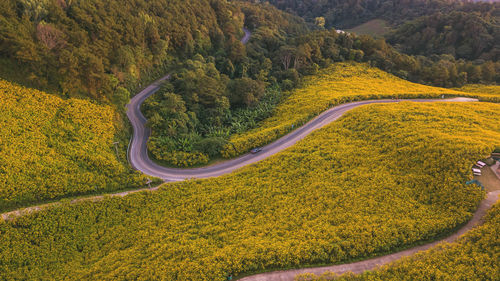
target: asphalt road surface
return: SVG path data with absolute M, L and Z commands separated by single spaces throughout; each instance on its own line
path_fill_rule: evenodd
M 245 33 L 244 37 L 240 40 L 242 42 L 240 43 L 247 44 L 251 37 L 251 33 L 248 29 L 244 28 L 243 29 L 244 33 Z

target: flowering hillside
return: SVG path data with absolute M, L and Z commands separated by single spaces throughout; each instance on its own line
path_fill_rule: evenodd
M 484 194 L 478 186 L 464 184 L 472 177 L 470 169 L 473 162 L 489 154 L 500 141 L 500 105 L 485 103 L 443 103 L 423 104 L 407 103 L 363 106 L 351 111 L 338 121 L 312 134 L 292 147 L 268 159 L 225 176 L 209 179 L 166 184 L 156 192 L 142 192 L 123 197 L 108 198 L 101 201 L 70 204 L 0 223 L 0 279 L 137 280 L 225 280 L 230 272 L 234 275 L 278 268 L 296 267 L 311 264 L 338 263 L 394 251 L 448 233 L 468 220 Z
M 415 280 L 497 280 L 500 275 L 500 270 L 498 244 L 500 237 L 500 203 L 498 203 L 489 211 L 484 225 L 480 226 L 468 233 L 455 243 L 447 243 L 387 265 L 378 270 L 364 273 L 360 275 L 345 274 L 341 277 L 331 273 L 326 273 L 320 276 L 315 276 L 311 274 L 305 274 L 297 277 L 295 281 L 324 281 L 328 280 L 345 281 L 354 281 L 371 280 L 375 281 L 390 280 L 406 280 L 410 281 Z
M 115 113 L 111 107 L 97 105 L 87 101 L 76 99 L 65 100 L 36 90 L 25 88 L 0 80 L 0 210 L 18 205 L 73 195 L 99 191 L 107 191 L 121 189 L 139 184 L 140 177 L 132 175 L 127 167 L 118 160 L 113 147 L 114 137 L 116 130 L 114 123 Z
M 222 152 L 223 157 L 232 157 L 247 152 L 252 148 L 266 144 L 282 136 L 313 118 L 323 111 L 338 104 L 360 100 L 402 98 L 441 98 L 443 94 L 447 97 L 458 96 L 478 97 L 482 100 L 496 102 L 500 101 L 500 94 L 494 95 L 471 93 L 436 87 L 427 86 L 409 82 L 375 68 L 369 67 L 365 64 L 353 63 L 337 63 L 322 71 L 317 75 L 306 78 L 301 87 L 289 93 L 284 102 L 278 105 L 273 115 L 259 123 L 256 128 L 243 133 L 232 136 Z

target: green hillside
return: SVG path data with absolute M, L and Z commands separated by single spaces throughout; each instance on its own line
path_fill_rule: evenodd
M 2 59 L 0 63 L 0 75 L 5 78 L 14 79 L 22 83 L 42 88 L 46 88 L 69 95 L 84 95 L 103 101 L 113 100 L 116 93 L 116 85 L 134 88 L 143 80 L 152 79 L 163 73 L 170 60 L 200 52 L 209 52 L 212 48 L 224 50 L 227 43 L 227 51 L 239 46 L 238 38 L 242 36 L 243 14 L 236 8 L 225 1 L 193 0 L 122 0 L 96 0 L 92 1 L 46 0 L 33 1 L 25 0 L 4 0 L 0 6 L 0 51 Z
M 482 85 L 482 91 L 473 90 L 473 94 L 465 92 L 471 87 L 465 88 L 461 91 L 428 86 L 409 82 L 377 69 L 364 64 L 354 63 L 337 63 L 313 76 L 306 77 L 300 87 L 285 94 L 286 98 L 282 103 L 278 105 L 272 115 L 261 122 L 255 128 L 242 133 L 231 136 L 229 143 L 222 152 L 222 156 L 229 157 L 248 152 L 252 148 L 266 144 L 284 135 L 308 121 L 330 107 L 347 102 L 372 99 L 411 98 L 435 98 L 459 96 L 477 97 L 482 100 L 496 102 L 500 100 L 500 95 L 496 91 L 490 92 L 495 86 L 486 87 Z
M 390 31 L 390 27 L 386 21 L 381 19 L 375 19 L 346 30 L 345 31 L 354 33 L 360 35 L 369 35 L 374 37 L 378 37 L 382 36 L 388 32 Z

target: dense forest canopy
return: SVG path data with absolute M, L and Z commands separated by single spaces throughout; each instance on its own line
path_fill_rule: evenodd
M 345 28 L 352 27 L 375 18 L 382 18 L 394 24 L 401 23 L 422 16 L 437 12 L 441 12 L 446 13 L 458 9 L 469 10 L 480 10 L 487 11 L 492 5 L 488 3 L 472 4 L 464 1 L 448 0 L 327 0 L 323 1 L 311 0 L 270 0 L 269 2 L 281 9 L 298 15 L 312 22 L 317 17 L 324 17 L 325 21 L 326 27 L 330 27 Z M 251 2 L 262 2 L 258 0 L 247 0 Z
M 238 39 L 241 35 L 244 17 L 241 11 L 231 4 L 221 0 L 126 0 L 122 1 L 110 0 L 83 1 L 55 0 L 34 1 L 30 0 L 5 0 L 0 3 L 0 53 L 1 57 L 0 74 L 37 87 L 54 89 L 68 95 L 82 94 L 102 101 L 114 99 L 113 94 L 124 94 L 116 90 L 117 86 L 136 86 L 141 79 L 155 77 L 157 72 L 165 71 L 165 66 L 176 57 L 183 57 L 198 53 L 204 54 L 217 51 L 232 53 L 242 48 Z M 13 73 L 13 69 L 21 72 Z
M 500 59 L 500 5 L 498 6 L 493 6 L 491 10 L 476 12 L 469 12 L 457 11 L 447 14 L 437 13 L 429 16 L 425 16 L 404 24 L 398 28 L 388 36 L 388 42 L 395 45 L 403 51 L 412 54 L 429 56 L 435 54 L 449 54 L 455 57 L 470 60 L 479 59 L 497 61 Z
M 388 21 L 396 30 L 388 37 L 390 44 L 397 44 L 398 50 L 411 54 L 418 55 L 447 54 L 451 55 L 458 59 L 473 60 L 477 59 L 498 61 L 500 49 L 500 3 L 472 3 L 464 1 L 448 1 L 434 0 L 430 1 L 416 0 L 411 1 L 377 0 L 344 1 L 340 0 L 321 1 L 307 0 L 303 1 L 291 0 L 271 0 L 270 2 L 282 9 L 304 17 L 307 21 L 316 23 L 327 28 L 350 28 L 367 22 L 373 19 L 382 19 Z

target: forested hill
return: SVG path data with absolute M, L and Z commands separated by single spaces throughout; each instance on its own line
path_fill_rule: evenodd
M 0 77 L 34 87 L 63 93 L 69 96 L 88 96 L 101 101 L 128 100 L 128 92 L 123 90 L 139 85 L 141 80 L 155 78 L 166 69 L 168 65 L 198 53 L 205 55 L 217 53 L 221 56 L 236 58 L 244 56 L 244 48 L 239 41 L 244 23 L 244 15 L 240 7 L 233 3 L 222 0 L 96 0 L 91 1 L 53 0 L 2 0 L 0 4 Z M 287 21 L 276 9 L 274 22 L 279 25 L 279 20 Z M 253 21 L 261 20 L 259 16 L 253 15 Z M 252 12 L 251 6 L 247 11 Z
M 456 11 L 448 14 L 436 13 L 432 15 L 419 18 L 414 21 L 409 22 L 396 29 L 394 33 L 388 36 L 388 41 L 393 44 L 398 44 L 403 52 L 419 55 L 450 54 L 456 57 L 470 60 L 479 59 L 498 61 L 500 57 L 500 5 L 494 5 L 489 9 L 481 11 L 469 13 L 461 11 Z
M 163 65 L 174 53 L 187 54 L 206 51 L 215 48 L 236 49 L 243 22 L 243 14 L 223 1 L 195 0 L 101 0 L 89 1 L 47 0 L 34 1 L 24 0 L 3 0 L 0 6 L 0 54 L 3 60 L 1 72 L 8 77 L 10 65 L 17 65 L 32 85 L 38 87 L 48 87 L 66 93 L 88 93 L 92 98 L 101 99 L 110 99 L 116 83 L 133 84 L 146 72 Z
M 320 27 L 341 29 L 354 27 L 364 29 L 366 34 L 378 33 L 384 36 L 397 51 L 412 55 L 419 61 L 417 68 L 432 66 L 443 69 L 448 67 L 452 64 L 468 64 L 460 72 L 467 68 L 467 76 L 461 77 L 469 83 L 477 83 L 481 80 L 486 83 L 499 82 L 496 78 L 491 79 L 499 69 L 500 47 L 500 3 L 474 3 L 466 1 L 434 0 L 362 0 L 354 1 L 332 0 L 319 1 L 311 0 L 269 0 L 273 4 L 283 10 L 299 15 L 309 22 L 314 23 Z M 429 73 L 420 72 L 417 76 L 398 75 L 414 81 L 446 86 L 443 81 L 452 80 L 446 78 L 447 74 L 442 71 L 433 71 Z M 374 18 L 393 29 L 389 32 L 377 30 Z M 437 76 L 442 76 L 446 79 L 434 79 Z M 376 64 L 384 70 L 389 70 L 379 64 Z M 455 69 L 448 72 L 454 76 Z
M 383 18 L 391 22 L 402 22 L 425 15 L 439 11 L 444 12 L 448 12 L 463 6 L 468 6 L 465 2 L 453 0 L 358 0 L 354 1 L 336 0 L 319 1 L 315 0 L 270 0 L 269 2 L 281 9 L 289 12 L 294 13 L 311 21 L 318 17 L 324 17 L 326 21 L 326 27 L 331 27 L 344 28 L 351 27 L 375 18 Z

